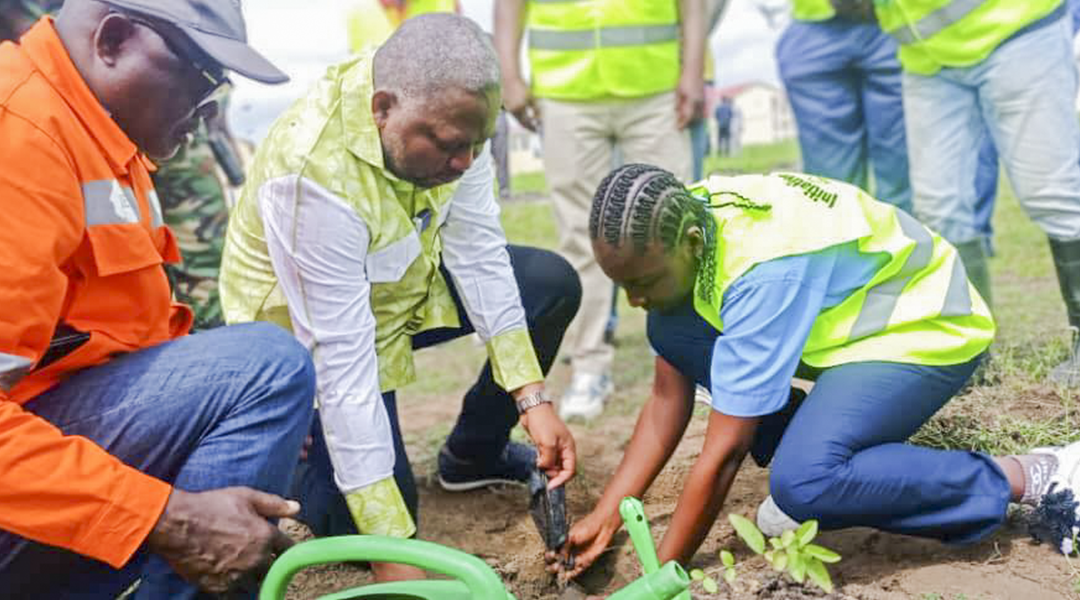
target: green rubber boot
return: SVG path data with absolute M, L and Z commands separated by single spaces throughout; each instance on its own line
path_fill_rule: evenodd
M 1049 380 L 1053 383 L 1070 387 L 1080 387 L 1080 286 L 1080 240 L 1061 241 L 1050 238 L 1049 242 L 1070 326 L 1073 332 L 1072 344 L 1069 358 L 1054 368 L 1049 375 Z
M 992 299 L 991 282 L 988 264 L 988 257 L 984 241 L 981 238 L 955 245 L 962 261 L 969 279 L 992 311 L 993 306 Z

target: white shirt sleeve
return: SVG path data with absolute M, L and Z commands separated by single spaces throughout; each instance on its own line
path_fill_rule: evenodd
M 266 181 L 257 193 L 269 253 L 278 283 L 287 300 L 294 334 L 312 353 L 317 373 L 317 404 L 338 487 L 347 494 L 392 476 L 395 457 L 389 420 L 380 394 L 377 357 L 374 344 L 376 323 L 370 305 L 370 285 L 364 268 L 370 236 L 366 224 L 344 201 L 316 183 L 296 175 Z
M 500 222 L 500 209 L 495 199 L 493 163 L 488 142 L 478 157 L 464 175 L 452 199 L 446 222 L 441 231 L 443 246 L 443 261 L 451 275 L 474 329 L 484 342 L 509 331 L 527 328 L 525 315 L 506 245 L 507 241 Z

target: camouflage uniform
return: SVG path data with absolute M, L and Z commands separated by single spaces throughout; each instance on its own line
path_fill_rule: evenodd
M 161 164 L 152 178 L 161 202 L 165 222 L 177 237 L 182 257 L 182 263 L 166 266 L 176 299 L 193 307 L 195 314 L 195 329 L 205 329 L 224 325 L 218 291 L 218 277 L 228 220 L 227 183 L 210 147 L 205 124 L 196 133 L 194 143 L 184 148 L 172 159 Z

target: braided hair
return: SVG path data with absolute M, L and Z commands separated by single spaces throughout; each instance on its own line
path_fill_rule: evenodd
M 614 170 L 602 180 L 593 200 L 589 222 L 589 233 L 592 240 L 601 239 L 612 247 L 621 247 L 628 239 L 638 255 L 643 254 L 650 243 L 657 241 L 663 244 L 665 252 L 673 251 L 689 225 L 697 225 L 707 232 L 710 221 L 706 202 L 691 195 L 672 173 L 658 167 L 641 164 L 628 164 Z

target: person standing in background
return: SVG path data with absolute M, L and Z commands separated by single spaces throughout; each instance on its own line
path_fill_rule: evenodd
M 882 32 L 875 22 L 872 4 L 868 1 L 792 0 L 794 19 L 783 32 L 776 49 L 779 72 L 787 93 L 797 126 L 804 172 L 851 183 L 869 191 L 872 171 L 875 197 L 911 213 L 911 194 L 900 85 L 900 66 L 896 56 L 896 42 Z
M 916 216 L 958 248 L 973 283 L 988 302 L 991 298 L 986 243 L 977 218 L 977 175 L 980 145 L 988 134 L 999 154 L 1021 206 L 1047 235 L 1071 328 L 1080 329 L 1080 128 L 1076 116 L 1077 76 L 1067 4 L 1061 0 L 1033 0 L 1023 3 L 989 0 L 970 10 L 941 13 L 939 3 L 931 0 L 885 0 L 874 5 L 880 28 L 899 42 L 899 61 L 903 68 L 903 99 L 906 116 L 906 134 L 911 150 L 911 178 Z M 1080 386 L 1080 359 L 1077 354 L 1080 337 L 1074 340 L 1072 357 L 1051 370 L 1050 381 L 1063 385 Z
M 706 25 L 703 0 L 656 0 L 546 2 L 539 0 L 500 0 L 495 3 L 495 39 L 502 69 L 504 106 L 525 128 L 542 132 L 544 164 L 560 234 L 559 249 L 582 278 L 583 295 L 580 312 L 572 327 L 568 344 L 574 376 L 559 405 L 562 418 L 596 418 L 614 389 L 611 376 L 614 348 L 604 337 L 613 301 L 613 282 L 602 273 L 591 252 L 587 228 L 591 194 L 612 165 L 612 155 L 618 148 L 625 162 L 656 161 L 683 178 L 690 178 L 692 166 L 688 125 L 703 113 L 703 62 Z M 525 82 L 519 63 L 519 51 L 527 29 L 531 81 Z

